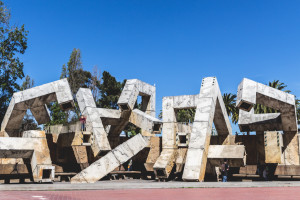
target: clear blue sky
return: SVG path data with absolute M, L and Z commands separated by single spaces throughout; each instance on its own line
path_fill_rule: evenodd
M 136 0 L 107 0 L 103 1 L 81 0 L 5 0 L 6 5 L 11 9 L 13 24 L 20 25 L 24 24 L 29 33 L 28 38 L 28 48 L 22 59 L 25 65 L 25 73 L 31 76 L 38 85 L 59 79 L 62 65 L 67 62 L 73 47 L 81 50 L 84 69 L 91 70 L 96 65 L 101 71 L 107 70 L 119 80 L 136 78 L 157 86 L 157 113 L 161 108 L 161 100 L 163 96 L 170 96 L 199 93 L 202 77 L 216 76 L 223 93 L 227 92 L 236 93 L 237 87 L 242 78 L 246 77 L 262 83 L 278 79 L 286 84 L 293 94 L 300 97 L 300 1 L 278 1 L 274 0 L 264 1 L 245 0 L 235 1 L 226 0 L 216 1 Z

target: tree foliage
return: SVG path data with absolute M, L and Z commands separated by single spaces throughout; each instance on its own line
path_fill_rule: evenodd
M 224 93 L 223 95 L 223 99 L 228 116 L 231 118 L 232 122 L 232 123 L 236 124 L 238 121 L 239 111 L 237 107 L 236 109 L 236 95 L 234 94 L 228 93 Z
M 100 93 L 100 97 L 98 101 L 97 102 L 97 106 L 103 108 L 117 109 L 118 107 L 117 103 L 120 96 L 123 88 L 126 82 L 126 80 L 125 80 L 122 82 L 118 82 L 115 77 L 112 76 L 109 72 L 105 71 L 104 71 L 102 75 L 101 84 L 98 85 Z
M 191 108 L 189 109 L 181 109 L 176 111 L 176 116 L 177 122 L 193 123 L 195 115 L 196 110 Z
M 10 13 L 1 0 L 0 3 L 0 121 L 2 121 L 7 108 L 11 97 L 13 93 L 20 89 L 20 87 L 17 82 L 18 79 L 22 79 L 24 77 L 23 68 L 24 64 L 19 59 L 18 55 L 24 54 L 27 47 L 27 32 L 24 27 L 24 24 L 20 27 L 10 25 Z
M 75 102 L 75 106 L 73 110 L 65 112 L 61 110 L 59 105 L 55 102 L 53 102 L 49 105 L 49 109 L 51 114 L 51 118 L 50 125 L 59 124 L 66 124 L 70 122 L 77 122 L 81 114 L 78 105 L 76 98 L 76 94 L 80 88 L 91 88 L 94 98 L 98 97 L 99 90 L 98 87 L 100 87 L 100 78 L 98 74 L 98 70 L 95 66 L 93 74 L 90 72 L 83 69 L 81 58 L 81 53 L 80 49 L 74 48 L 67 63 L 68 64 L 63 64 L 60 79 L 67 78 L 70 86 L 73 98 Z

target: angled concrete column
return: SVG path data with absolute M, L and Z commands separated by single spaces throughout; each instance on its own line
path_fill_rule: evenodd
M 162 147 L 163 149 L 160 155 L 156 161 L 153 167 L 155 173 L 158 178 L 168 178 L 171 172 L 175 162 L 175 155 L 177 147 L 176 144 L 176 134 L 177 128 L 176 117 L 174 107 L 174 97 L 164 97 L 163 100 L 162 107 L 163 111 L 162 114 L 164 125 L 163 123 L 162 133 L 163 131 L 162 138 Z
M 92 146 L 93 153 L 95 157 L 101 152 L 106 152 L 110 150 L 111 150 L 107 136 L 107 135 L 101 119 L 105 114 L 114 115 L 109 117 L 119 118 L 120 117 L 120 113 L 112 113 L 105 109 L 101 109 L 97 108 L 93 97 L 90 89 L 84 88 L 80 88 L 77 93 L 76 96 L 81 113 L 86 116 L 87 120 L 86 127 L 87 131 L 89 131 L 93 133 L 93 140 L 91 148 Z
M 131 114 L 129 119 L 129 123 L 130 122 L 143 130 L 144 130 L 149 133 L 160 133 L 161 131 L 162 122 L 158 119 L 138 109 L 134 109 Z
M 150 136 L 150 150 L 145 163 L 144 164 L 145 167 L 147 171 L 151 171 L 152 172 L 154 171 L 153 167 L 158 158 L 160 154 L 160 137 L 156 137 L 152 136 L 151 138 Z
M 216 77 L 203 78 L 198 101 L 196 109 L 195 118 L 193 125 L 191 136 L 186 158 L 186 161 L 183 174 L 183 180 L 188 181 L 203 181 L 205 174 L 207 160 L 211 134 L 212 128 L 213 121 L 219 135 L 226 135 L 231 134 L 232 130 L 219 87 Z
M 149 137 L 144 137 L 140 134 L 138 134 L 120 145 L 95 162 L 75 176 L 71 179 L 71 183 L 93 183 L 101 179 L 120 165 L 126 162 L 140 151 L 146 147 L 148 145 L 149 141 Z

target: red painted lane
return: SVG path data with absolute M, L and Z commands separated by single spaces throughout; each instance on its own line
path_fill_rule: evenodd
M 231 200 L 235 199 L 242 200 L 283 200 L 281 199 L 288 200 L 300 199 L 300 187 L 276 187 L 272 188 L 198 188 L 176 189 L 140 189 L 118 190 L 94 190 L 72 191 L 0 191 L 0 199 L 3 200 L 53 200 L 119 200 L 129 200 L 133 199 L 142 200 L 152 200 L 156 199 L 165 200 L 212 200 L 210 199 Z

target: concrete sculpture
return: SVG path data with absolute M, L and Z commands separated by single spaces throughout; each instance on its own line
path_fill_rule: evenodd
M 50 102 L 57 101 L 62 110 L 72 109 L 74 105 L 72 94 L 67 79 L 57 81 L 15 93 L 12 98 L 1 125 L 0 140 L 0 179 L 5 179 L 11 177 L 30 177 L 35 182 L 51 182 L 58 176 L 67 175 L 72 183 L 93 183 L 122 168 L 130 159 L 134 160 L 134 168 L 140 170 L 142 177 L 155 174 L 156 178 L 165 180 L 176 177 L 185 181 L 202 181 L 212 175 L 215 179 L 218 174 L 218 168 L 224 159 L 227 158 L 232 171 L 236 175 L 256 175 L 257 169 L 262 166 L 270 166 L 270 174 L 290 176 L 300 175 L 300 153 L 295 100 L 295 96 L 245 78 L 238 87 L 237 100 L 236 104 L 239 109 L 239 117 L 238 124 L 241 132 L 247 132 L 247 134 L 232 135 L 232 130 L 216 77 L 203 78 L 199 94 L 164 97 L 162 103 L 162 121 L 155 117 L 156 87 L 135 79 L 127 80 L 118 101 L 118 109 L 98 108 L 93 97 L 90 89 L 80 88 L 75 96 L 81 113 L 87 117 L 86 131 L 82 131 L 79 123 L 63 125 L 45 126 L 44 131 L 34 130 L 19 132 L 24 115 L 29 108 L 39 125 L 49 122 L 50 118 L 47 107 Z M 181 109 L 195 109 L 193 124 L 178 122 L 176 118 L 176 112 Z M 141 133 L 131 137 L 119 137 L 129 122 L 141 129 Z M 256 114 L 254 107 L 257 103 L 273 109 L 274 113 Z M 162 137 L 156 137 L 156 133 L 160 134 L 162 128 Z M 141 102 L 136 101 L 141 95 Z
M 119 145 L 72 178 L 71 183 L 92 183 L 102 178 L 119 166 L 126 162 L 140 151 L 149 145 L 150 137 L 156 132 L 160 132 L 160 129 L 162 122 L 154 117 L 155 115 L 155 87 L 136 79 L 127 80 L 118 102 L 120 110 L 117 110 L 97 108 L 89 89 L 80 89 L 76 96 L 82 113 L 87 116 L 87 130 L 93 132 L 93 136 L 92 148 L 95 155 L 104 150 L 108 150 L 112 147 L 109 146 L 109 138 L 116 137 L 118 138 L 121 132 L 129 122 L 139 127 L 143 130 L 141 134 L 136 135 L 125 142 Z M 142 96 L 141 110 L 134 108 L 138 95 Z M 106 124 L 102 124 L 102 118 L 106 118 Z M 115 139 L 113 140 L 112 146 L 116 145 Z M 110 129 L 106 132 L 106 128 Z
M 21 137 L 20 138 L 19 130 L 21 126 L 23 118 L 29 108 L 38 123 L 43 124 L 51 120 L 46 105 L 56 100 L 63 110 L 71 109 L 74 105 L 73 100 L 67 79 L 63 79 L 58 81 L 57 81 L 15 93 L 14 94 L 11 100 L 8 108 L 1 125 L 1 130 L 3 137 L 0 138 L 0 144 L 1 158 L 12 158 L 11 162 L 17 164 L 17 159 L 29 159 L 32 171 L 33 180 L 36 182 L 51 182 L 54 178 L 54 167 L 52 164 L 45 134 L 43 131 L 29 131 L 21 133 Z
M 189 95 L 169 97 L 163 97 L 163 133 L 162 137 L 163 143 L 163 150 L 160 156 L 154 166 L 155 171 L 158 178 L 168 178 L 175 163 L 180 166 L 185 165 L 182 178 L 188 181 L 203 181 L 205 174 L 207 160 L 209 156 L 208 155 L 213 122 L 219 135 L 227 135 L 231 134 L 231 127 L 225 107 L 216 77 L 203 78 L 199 95 Z M 195 118 L 190 132 L 179 132 L 177 125 L 175 111 L 177 109 L 185 109 L 188 108 L 196 108 Z M 245 155 L 245 151 L 241 151 L 237 158 L 243 160 Z M 216 158 L 214 149 L 219 147 L 211 147 L 212 156 L 215 160 Z M 219 156 L 219 160 L 226 158 L 236 157 L 233 152 L 229 157 L 225 157 Z M 179 147 L 188 147 L 188 149 L 183 149 Z M 176 143 L 176 134 L 179 142 Z M 240 149 L 244 149 L 242 145 Z
M 241 131 L 246 132 L 256 131 L 256 140 L 261 140 L 259 148 L 262 153 L 261 156 L 260 163 L 271 164 L 279 164 L 274 175 L 295 175 L 295 169 L 297 168 L 298 173 L 300 172 L 299 159 L 299 141 L 295 100 L 295 95 L 290 94 L 251 80 L 244 78 L 238 87 L 237 100 L 237 106 L 239 109 L 239 119 L 238 123 Z M 257 114 L 254 113 L 254 105 L 259 104 L 271 108 L 277 113 Z

